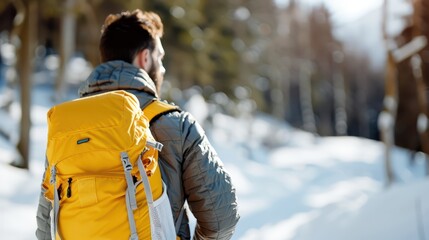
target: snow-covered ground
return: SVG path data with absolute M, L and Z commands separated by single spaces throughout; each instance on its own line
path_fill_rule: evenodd
M 425 176 L 425 156 L 417 153 L 414 157 L 414 162 L 410 163 L 410 153 L 402 149 L 394 149 L 392 160 L 396 181 L 390 188 L 384 188 L 383 144 L 371 140 L 352 137 L 317 137 L 290 127 L 286 124 L 261 114 L 257 114 L 253 117 L 232 117 L 216 113 L 208 125 L 207 132 L 230 174 L 237 189 L 241 219 L 233 239 L 364 239 L 429 239 L 429 181 Z M 0 136 L 0 239 L 20 240 L 35 239 L 34 233 L 36 226 L 36 210 L 43 169 L 46 138 L 46 112 L 52 104 L 49 100 L 52 95 L 52 88 L 46 84 L 35 86 L 33 94 L 30 171 L 13 168 L 8 164 L 16 155 L 10 142 Z M 9 130 L 18 128 L 16 124 L 19 114 L 5 115 L 0 113 L 0 126 Z M 20 109 L 15 103 L 10 109 Z M 198 109 L 197 105 L 189 109 Z M 203 104 L 202 100 L 195 103 Z M 10 118 L 16 123 L 10 123 Z
M 301 132 L 265 117 L 256 117 L 253 121 L 250 136 L 245 136 L 235 142 L 234 132 L 241 136 L 246 132 L 246 120 L 233 119 L 225 116 L 218 116 L 214 130 L 213 140 L 236 184 L 242 218 L 239 224 L 235 239 L 394 239 L 424 239 L 429 238 L 429 180 L 424 178 L 425 172 L 425 157 L 421 154 L 416 154 L 414 163 L 409 163 L 410 153 L 402 149 L 394 149 L 392 161 L 396 178 L 394 185 L 387 189 L 383 186 L 385 182 L 384 169 L 384 149 L 383 144 L 371 140 L 352 137 L 314 137 L 307 133 Z M 277 138 L 282 145 L 268 150 L 265 143 Z

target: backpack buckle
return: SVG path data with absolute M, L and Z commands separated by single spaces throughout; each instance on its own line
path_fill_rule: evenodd
M 154 141 L 148 140 L 147 139 L 146 145 L 154 148 L 158 150 L 158 151 L 162 151 L 163 145 L 162 143 Z
M 125 152 L 121 152 L 121 158 L 124 169 L 127 172 L 131 172 L 133 167 L 132 166 L 129 160 L 128 154 Z
M 54 164 L 51 168 L 51 171 L 50 184 L 54 184 L 56 181 L 56 168 Z

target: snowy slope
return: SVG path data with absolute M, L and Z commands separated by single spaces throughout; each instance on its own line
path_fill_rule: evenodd
M 295 239 L 316 239 L 315 236 L 319 239 L 348 239 L 352 240 L 365 239 L 387 239 L 391 240 L 414 239 L 427 239 L 429 236 L 429 179 L 414 182 L 410 184 L 393 186 L 391 189 L 379 192 L 370 197 L 364 205 L 358 208 L 346 209 L 336 206 L 336 209 L 327 209 L 310 224 L 304 228 L 302 234 Z M 335 231 L 332 230 L 335 226 Z
M 395 149 L 393 161 L 396 183 L 389 189 L 384 189 L 384 149 L 382 143 L 353 137 L 338 137 L 318 138 L 295 130 L 289 134 L 284 146 L 269 150 L 260 145 L 256 151 L 267 153 L 266 159 L 260 158 L 248 161 L 248 148 L 240 148 L 240 144 L 233 146 L 233 140 L 219 138 L 220 133 L 214 139 L 215 144 L 233 177 L 237 187 L 242 218 L 237 229 L 237 233 L 234 239 L 385 239 L 416 239 L 418 225 L 415 219 L 419 216 L 427 216 L 428 207 L 427 200 L 429 193 L 423 194 L 429 186 L 429 181 L 424 179 L 424 156 L 418 154 L 413 164 L 409 163 L 410 154 L 402 149 Z M 268 137 L 276 132 L 272 130 L 285 131 L 281 126 L 266 122 L 265 129 L 260 121 L 258 128 L 264 131 L 274 128 L 265 133 Z M 240 125 L 231 123 L 232 119 L 228 119 L 229 127 L 223 131 L 215 127 L 216 131 L 229 133 Z M 422 218 L 419 224 L 428 230 L 429 218 Z M 419 201 L 420 206 L 416 208 L 415 201 Z M 262 139 L 248 138 L 258 142 Z

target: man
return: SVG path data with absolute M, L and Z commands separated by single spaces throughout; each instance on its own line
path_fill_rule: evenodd
M 161 116 L 151 123 L 151 131 L 157 141 L 161 142 L 164 146 L 159 156 L 159 161 L 163 179 L 167 186 L 168 195 L 171 203 L 174 220 L 181 224 L 177 235 L 182 239 L 190 239 L 190 231 L 186 211 L 183 215 L 183 206 L 186 200 L 190 209 L 197 220 L 196 227 L 194 231 L 194 239 L 230 239 L 238 221 L 237 205 L 235 191 L 229 175 L 225 171 L 221 161 L 210 144 L 203 130 L 190 114 L 184 111 L 172 111 Z M 160 39 L 163 33 L 163 26 L 158 14 L 136 10 L 132 12 L 125 12 L 107 17 L 103 28 L 99 47 L 101 55 L 102 64 L 97 67 L 82 85 L 79 91 L 81 97 L 119 89 L 125 90 L 135 95 L 143 108 L 159 96 L 165 70 L 162 60 L 165 53 Z M 41 194 L 37 217 L 38 228 L 36 232 L 37 239 L 50 239 L 49 213 L 51 205 Z

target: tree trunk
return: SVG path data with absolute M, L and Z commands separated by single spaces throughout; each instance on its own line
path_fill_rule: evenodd
M 394 179 L 393 170 L 391 164 L 391 154 L 394 144 L 394 136 L 395 122 L 398 104 L 397 73 L 396 63 L 392 53 L 394 49 L 392 49 L 392 42 L 387 33 L 388 11 L 388 0 L 384 0 L 383 7 L 382 29 L 384 42 L 387 55 L 385 83 L 384 109 L 380 115 L 379 114 L 378 124 L 381 134 L 381 138 L 385 146 L 385 156 L 384 163 L 386 179 L 385 186 L 389 187 L 392 183 Z
M 84 15 L 86 19 L 88 32 L 86 33 L 87 37 L 85 40 L 84 49 L 85 54 L 87 61 L 89 61 L 93 67 L 97 66 L 100 62 L 100 58 L 99 53 L 98 44 L 100 36 L 100 28 L 99 24 L 97 20 L 97 13 L 96 9 L 100 6 L 98 4 L 93 2 L 89 2 L 86 0 L 81 0 L 77 3 L 79 4 L 79 8 Z
M 21 161 L 15 161 L 12 165 L 22 168 L 29 169 L 29 156 L 30 136 L 31 118 L 30 120 L 31 97 L 31 93 L 32 83 L 31 78 L 33 66 L 33 55 L 35 47 L 37 23 L 37 0 L 29 0 L 25 2 L 25 18 L 22 30 L 20 34 L 21 44 L 19 52 L 19 57 L 18 72 L 20 75 L 19 79 L 20 87 L 21 113 L 20 134 L 17 148 L 22 157 Z
M 422 73 L 422 60 L 419 54 L 415 54 L 411 60 L 411 66 L 413 70 L 413 74 L 416 81 L 417 95 L 419 106 L 420 112 L 418 117 L 417 126 L 418 131 L 422 150 L 425 154 L 429 154 L 429 143 L 428 120 L 428 107 L 426 91 L 427 87 L 424 81 Z M 427 165 L 429 167 L 429 161 Z M 427 174 L 429 173 L 427 170 Z
M 75 12 L 76 0 L 65 0 L 64 13 L 62 17 L 61 26 L 61 30 L 60 56 L 60 64 L 57 75 L 56 84 L 55 88 L 56 88 L 55 96 L 54 97 L 56 102 L 62 101 L 65 97 L 66 92 L 67 88 L 66 77 L 67 74 L 66 69 L 71 56 L 75 49 L 75 36 L 76 16 Z
M 317 132 L 315 116 L 314 114 L 312 100 L 312 91 L 310 75 L 311 73 L 311 64 L 303 61 L 300 65 L 299 84 L 300 101 L 303 124 L 304 130 L 316 134 Z
M 386 187 L 390 186 L 394 179 L 393 170 L 392 171 L 391 160 L 392 162 L 391 155 L 392 149 L 395 144 L 394 140 L 394 136 L 395 122 L 397 110 L 397 83 L 396 64 L 390 51 L 388 51 L 387 66 L 385 81 L 385 89 L 384 106 L 385 110 L 380 114 L 379 119 L 379 128 L 381 132 L 381 138 L 385 145 L 385 161 Z
M 333 79 L 334 94 L 335 114 L 335 127 L 336 135 L 338 136 L 342 136 L 347 135 L 347 124 L 346 101 L 346 94 L 344 84 L 344 79 L 342 73 L 338 71 L 334 74 Z

